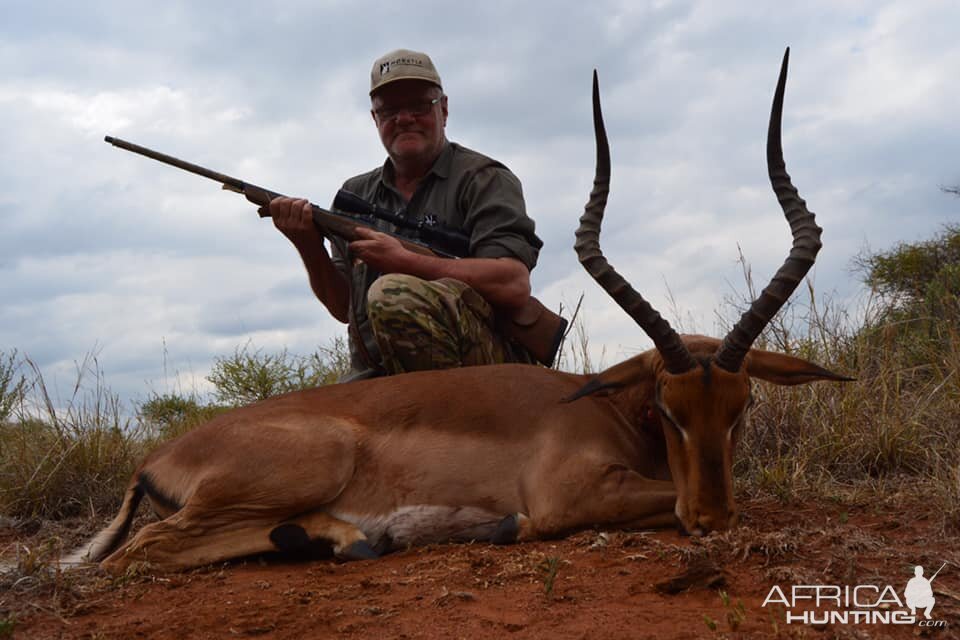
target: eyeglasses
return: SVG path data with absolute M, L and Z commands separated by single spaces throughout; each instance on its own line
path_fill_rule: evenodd
M 429 113 L 435 105 L 439 103 L 442 96 L 434 99 L 419 102 L 400 107 L 384 107 L 372 110 L 380 122 L 386 122 L 391 120 L 398 116 L 401 112 L 407 112 L 413 117 L 422 117 Z

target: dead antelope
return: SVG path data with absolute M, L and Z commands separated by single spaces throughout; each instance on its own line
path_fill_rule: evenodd
M 653 340 L 656 347 L 590 378 L 534 366 L 506 365 L 413 373 L 292 393 L 229 412 L 152 452 L 133 475 L 117 517 L 78 554 L 117 572 L 142 559 L 161 569 L 179 569 L 272 550 L 298 550 L 323 540 L 343 559 L 371 558 L 391 549 L 436 541 L 481 540 L 503 543 L 544 538 L 595 525 L 622 528 L 679 525 L 693 535 L 730 527 L 737 517 L 730 473 L 734 448 L 751 404 L 751 377 L 783 385 L 849 379 L 797 358 L 751 349 L 751 344 L 805 276 L 820 247 L 820 230 L 785 173 L 779 130 L 788 59 L 785 55 L 773 104 L 768 137 L 768 165 L 773 186 L 795 236 L 790 257 L 724 340 L 676 334 L 665 320 L 607 264 L 599 248 L 599 230 L 608 191 L 610 162 L 595 76 L 593 93 L 597 159 L 595 184 L 577 233 L 576 251 L 587 270 Z M 125 542 L 137 504 L 146 495 L 159 518 Z

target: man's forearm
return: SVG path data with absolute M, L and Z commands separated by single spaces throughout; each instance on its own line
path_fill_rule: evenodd
M 529 272 L 523 263 L 513 258 L 466 258 L 455 260 L 412 254 L 409 260 L 409 265 L 405 272 L 424 279 L 431 280 L 447 277 L 462 281 L 475 290 L 494 307 L 507 310 L 521 308 L 527 301 L 531 292 Z
M 345 278 L 336 268 L 321 242 L 320 246 L 298 247 L 302 259 L 307 271 L 311 288 L 315 295 L 335 318 L 344 323 L 348 323 L 349 287 Z
M 473 258 L 451 259 L 412 252 L 403 247 L 397 239 L 386 234 L 368 229 L 359 228 L 355 231 L 358 239 L 350 243 L 349 247 L 352 255 L 380 273 L 403 273 L 429 280 L 434 280 L 446 277 L 457 279 L 469 285 L 495 307 L 508 310 L 520 308 L 527 304 L 530 296 L 529 271 L 524 263 L 514 258 Z

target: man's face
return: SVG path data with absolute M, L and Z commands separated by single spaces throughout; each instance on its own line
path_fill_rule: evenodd
M 417 80 L 398 80 L 383 87 L 372 96 L 372 114 L 382 142 L 388 154 L 395 164 L 431 164 L 439 154 L 445 141 L 444 130 L 447 117 L 447 100 L 439 87 L 428 82 Z

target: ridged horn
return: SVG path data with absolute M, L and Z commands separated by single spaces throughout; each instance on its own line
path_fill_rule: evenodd
M 610 157 L 609 146 L 601 111 L 597 72 L 593 73 L 593 111 L 597 153 L 594 186 L 577 230 L 575 248 L 580 262 L 591 276 L 637 323 L 653 341 L 663 360 L 668 372 L 678 374 L 691 370 L 697 364 L 677 334 L 668 323 L 608 262 L 601 252 L 599 241 L 600 229 L 609 191 L 610 169 Z
M 789 47 L 784 55 L 771 111 L 767 142 L 767 159 L 769 175 L 773 189 L 790 226 L 793 237 L 793 243 L 789 256 L 767 286 L 726 336 L 714 359 L 716 365 L 732 373 L 739 370 L 750 347 L 773 317 L 787 301 L 814 263 L 821 245 L 820 238 L 822 229 L 816 225 L 814 214 L 808 210 L 805 202 L 799 195 L 786 171 L 782 150 L 781 135 L 782 110 L 789 56 Z

